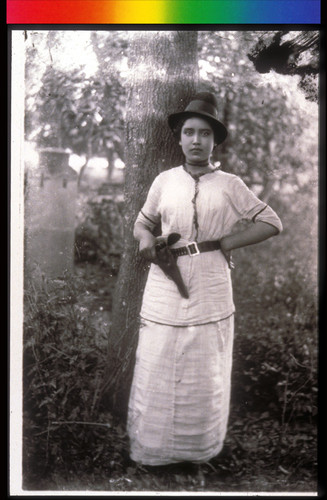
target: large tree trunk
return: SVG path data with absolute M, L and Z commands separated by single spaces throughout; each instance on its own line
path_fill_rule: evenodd
M 172 136 L 167 124 L 167 114 L 184 109 L 187 100 L 194 93 L 197 81 L 197 31 L 160 31 L 156 32 L 140 31 L 131 33 L 129 56 L 129 74 L 126 116 L 126 163 L 124 231 L 124 249 L 121 260 L 121 265 L 114 299 L 108 349 L 108 366 L 104 390 L 105 399 L 114 411 L 122 417 L 126 417 L 127 403 L 133 370 L 139 323 L 139 314 L 148 266 L 138 255 L 138 247 L 133 237 L 133 226 L 137 215 L 145 200 L 149 187 L 156 175 L 162 171 L 178 164 L 182 161 L 180 148 Z

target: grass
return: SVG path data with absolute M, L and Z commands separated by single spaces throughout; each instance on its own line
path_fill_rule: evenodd
M 129 459 L 127 438 L 123 425 L 98 404 L 97 398 L 106 362 L 106 337 L 110 321 L 111 299 L 116 279 L 109 270 L 95 265 L 77 266 L 75 276 L 50 288 L 26 292 L 25 332 L 24 464 L 24 490 L 73 491 L 187 491 L 191 492 L 288 491 L 304 492 L 316 491 L 316 435 L 314 399 L 311 389 L 312 384 L 304 385 L 306 375 L 314 382 L 314 361 L 300 351 L 292 335 L 288 335 L 288 342 L 271 334 L 272 324 L 281 325 L 285 331 L 287 315 L 281 316 L 280 305 L 276 304 L 261 320 L 259 338 L 253 330 L 258 318 L 256 307 L 248 308 L 246 302 L 238 304 L 239 312 L 235 342 L 232 399 L 228 433 L 222 453 L 203 467 L 204 485 L 193 469 L 185 465 L 175 465 L 164 467 L 138 467 Z M 294 381 L 288 380 L 289 394 L 280 383 L 287 379 L 292 374 Z M 292 352 L 298 364 L 287 365 Z M 306 337 L 308 341 L 312 336 L 307 325 Z M 288 328 L 294 328 L 294 322 L 289 321 Z M 254 304 L 261 299 L 255 296 Z
M 282 217 L 285 229 L 281 236 L 255 246 L 238 250 L 234 256 L 236 267 L 233 273 L 234 295 L 236 313 L 231 405 L 228 431 L 222 453 L 203 466 L 203 478 L 188 464 L 180 464 L 163 467 L 138 467 L 128 456 L 128 441 L 123 424 L 101 404 L 100 396 L 107 359 L 107 337 L 110 325 L 111 307 L 117 275 L 117 258 L 112 266 L 86 262 L 76 265 L 74 275 L 58 281 L 38 280 L 38 287 L 29 282 L 25 292 L 24 335 L 24 415 L 23 446 L 23 488 L 27 491 L 56 491 L 153 492 L 317 492 L 317 298 L 315 249 L 311 242 L 317 240 L 312 212 L 306 209 L 302 197 L 299 206 L 293 205 L 293 211 Z

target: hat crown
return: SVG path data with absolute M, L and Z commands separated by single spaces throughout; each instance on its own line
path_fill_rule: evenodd
M 218 104 L 215 96 L 208 92 L 201 92 L 196 94 L 184 110 L 188 112 L 204 113 L 213 117 L 216 119 L 218 118 Z

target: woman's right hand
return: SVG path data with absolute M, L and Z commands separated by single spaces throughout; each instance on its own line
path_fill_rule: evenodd
M 149 232 L 145 232 L 147 233 L 142 234 L 142 237 L 139 242 L 139 251 L 141 256 L 145 259 L 154 262 L 156 259 L 156 251 L 155 247 L 156 243 L 156 238 Z

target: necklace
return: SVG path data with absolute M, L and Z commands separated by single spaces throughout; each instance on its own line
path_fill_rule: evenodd
M 206 167 L 210 165 L 209 160 L 205 159 L 207 160 L 197 161 L 195 161 L 189 160 L 185 162 L 185 165 L 187 165 L 191 167 L 193 166 L 198 167 Z
M 216 168 L 208 162 L 196 163 L 185 162 L 183 165 L 184 170 L 192 177 L 194 178 L 198 178 L 209 173 L 211 173 L 217 170 L 217 168 Z M 192 172 L 192 167 L 201 167 L 201 170 L 197 172 Z

